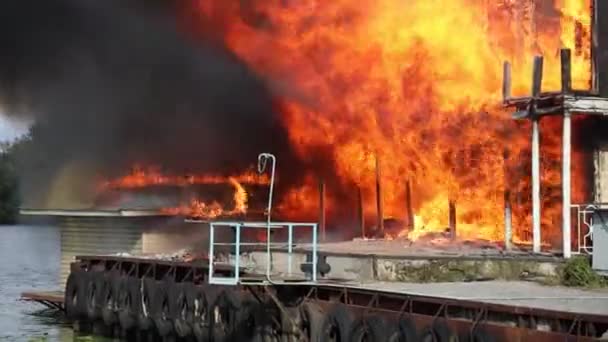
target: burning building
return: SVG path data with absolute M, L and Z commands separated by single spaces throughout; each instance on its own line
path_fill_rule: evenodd
M 111 1 L 101 5 L 88 1 L 56 1 L 30 7 L 22 1 L 8 1 L 4 11 L 19 21 L 0 20 L 1 25 L 11 25 L 21 38 L 15 42 L 2 36 L 2 45 L 14 55 L 1 57 L 2 103 L 12 114 L 32 116 L 36 122 L 25 148 L 29 156 L 21 161 L 26 206 L 53 208 L 154 208 L 165 214 L 203 217 L 262 215 L 267 180 L 250 169 L 257 152 L 270 151 L 279 157 L 276 215 L 293 220 L 318 220 L 320 210 L 330 238 L 358 237 L 362 228 L 367 235 L 414 240 L 451 229 L 458 240 L 504 241 L 505 197 L 512 209 L 513 241 L 520 243 L 532 242 L 531 149 L 526 122 L 513 121 L 509 112 L 500 106 L 504 60 L 512 61 L 512 94 L 527 94 L 533 55 L 545 56 L 543 88 L 560 90 L 560 48 L 571 49 L 572 86 L 577 89 L 605 89 L 604 49 L 591 43 L 605 40 L 600 14 L 602 1 L 594 7 L 591 0 L 401 1 L 185 1 L 159 5 L 152 10 Z M 561 244 L 561 121 L 548 118 L 542 122 L 541 174 L 542 238 L 547 247 Z M 593 153 L 600 128 L 582 117 L 573 121 L 572 180 L 572 203 L 593 202 Z M 38 14 L 50 12 L 66 19 L 60 24 Z M 30 11 L 37 6 L 48 6 L 47 10 Z M 66 188 L 80 190 L 66 195 Z

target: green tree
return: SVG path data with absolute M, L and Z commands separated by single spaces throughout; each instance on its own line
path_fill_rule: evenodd
M 18 184 L 18 180 L 14 165 L 13 159 L 11 156 L 12 147 L 9 143 L 4 143 L 0 145 L 0 224 L 10 224 L 15 222 L 18 215 L 20 203 Z

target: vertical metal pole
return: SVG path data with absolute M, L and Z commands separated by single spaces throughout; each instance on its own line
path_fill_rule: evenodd
M 562 219 L 563 241 L 563 252 L 564 258 L 571 258 L 571 114 L 567 109 L 564 113 L 563 128 L 562 175 L 562 194 L 563 198 L 562 202 Z
M 258 171 L 260 174 L 264 172 L 266 168 L 267 161 L 271 160 L 272 163 L 271 168 L 271 175 L 269 191 L 269 195 L 267 211 L 266 213 L 267 217 L 267 263 L 266 276 L 268 281 L 271 282 L 270 276 L 272 267 L 271 242 L 271 216 L 272 204 L 274 185 L 276 166 L 276 157 L 269 153 L 261 153 L 258 157 Z
M 293 225 L 289 223 L 288 228 L 288 275 L 290 275 L 291 277 L 292 271 L 292 261 L 293 241 Z
M 540 189 L 540 157 L 539 134 L 539 121 L 537 117 L 532 120 L 532 196 L 532 211 L 533 245 L 533 253 L 541 253 L 541 234 Z
M 383 235 L 384 231 L 383 210 L 382 186 L 381 177 L 381 167 L 379 157 L 377 153 L 375 162 L 376 170 L 376 196 L 377 218 L 377 225 L 380 235 Z
M 210 222 L 209 253 L 209 272 L 208 279 L 210 284 L 214 284 L 213 274 L 214 276 L 214 224 Z
M 312 254 L 313 252 L 312 261 L 313 262 L 312 269 L 312 281 L 316 283 L 317 277 L 317 267 L 318 259 L 317 250 L 318 246 L 317 241 L 318 237 L 317 232 L 317 224 L 313 224 L 313 239 Z
M 504 168 L 503 166 L 504 190 L 504 212 L 505 232 L 504 236 L 505 250 L 510 252 L 512 249 L 512 218 L 511 197 L 509 177 L 509 170 L 508 163 L 509 153 L 506 148 L 503 152 L 503 160 Z
M 563 252 L 564 258 L 571 258 L 571 113 L 568 109 L 564 110 L 562 146 L 562 222 L 563 244 Z M 567 49 L 562 49 L 560 54 L 561 60 L 561 73 L 562 93 L 566 94 L 571 92 L 572 85 L 571 76 L 571 51 Z
M 543 72 L 543 60 L 542 56 L 535 56 L 533 67 L 532 92 L 532 102 L 529 109 L 532 123 L 532 199 L 533 253 L 541 253 L 541 211 L 540 188 L 540 143 L 539 118 L 536 112 L 536 99 L 540 96 L 541 92 Z
M 236 235 L 235 256 L 235 268 L 234 283 L 235 285 L 239 283 L 240 271 L 240 242 L 241 228 L 241 224 L 236 223 L 235 227 Z
M 319 181 L 319 220 L 321 236 L 321 241 L 326 242 L 326 203 L 325 199 L 326 195 L 326 187 L 325 182 L 322 177 Z
M 366 236 L 364 210 L 363 196 L 361 187 L 357 187 L 358 195 L 358 208 L 357 206 L 358 214 L 358 220 L 360 229 L 361 237 L 361 238 L 365 238 Z

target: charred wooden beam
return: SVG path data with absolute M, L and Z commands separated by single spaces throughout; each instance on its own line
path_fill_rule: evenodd
M 324 178 L 320 178 L 319 183 L 319 226 L 321 241 L 326 241 L 326 186 Z
M 567 49 L 563 49 L 560 51 L 561 63 L 561 81 L 562 93 L 569 94 L 572 90 L 572 86 L 571 63 L 571 50 Z
M 450 237 L 452 240 L 456 239 L 457 235 L 457 231 L 456 222 L 457 222 L 456 217 L 456 206 L 454 201 L 450 199 L 449 202 L 449 215 L 448 219 L 449 225 Z
M 511 76 L 511 64 L 507 61 L 505 61 L 503 65 L 503 85 L 502 89 L 503 97 L 503 104 L 506 104 L 508 100 L 512 99 L 511 98 L 512 81 Z
M 541 95 L 541 91 L 543 75 L 543 56 L 535 56 L 533 64 L 532 90 L 532 97 L 535 98 Z
M 415 224 L 414 219 L 415 221 L 413 210 L 413 206 L 411 192 L 411 182 L 409 178 L 408 180 L 406 180 L 405 198 L 406 202 L 406 214 L 407 224 L 409 228 L 414 228 Z
M 365 238 L 367 234 L 366 233 L 365 225 L 364 208 L 364 204 L 362 191 L 361 186 L 357 187 L 357 194 L 358 204 L 357 209 L 358 217 L 359 229 L 362 238 Z
M 382 186 L 381 175 L 381 165 L 379 156 L 376 154 L 375 160 L 376 184 L 376 197 L 377 219 L 377 227 L 379 235 L 383 235 L 384 231 L 383 210 Z

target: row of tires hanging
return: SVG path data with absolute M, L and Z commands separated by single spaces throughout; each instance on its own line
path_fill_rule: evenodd
M 105 272 L 77 270 L 71 273 L 67 280 L 65 295 L 65 309 L 68 320 L 101 324 L 129 340 L 136 334 L 159 340 L 182 340 L 202 342 L 211 341 L 217 342 L 230 341 L 283 342 L 309 341 L 320 342 L 330 341 L 341 342 L 400 342 L 423 341 L 451 342 L 460 340 L 445 324 L 438 322 L 418 331 L 412 321 L 404 317 L 397 319 L 375 314 L 358 315 L 345 304 L 319 305 L 313 301 L 306 301 L 294 307 L 279 307 L 265 296 L 256 296 L 235 287 L 226 287 L 167 280 L 161 281 L 150 278 L 140 278 L 128 276 L 112 271 Z M 487 336 L 478 333 L 465 340 L 492 341 Z

